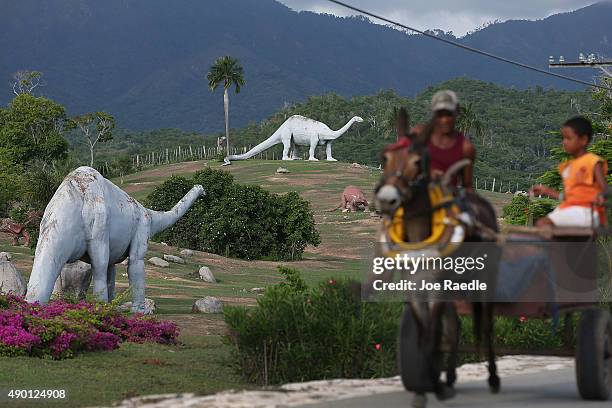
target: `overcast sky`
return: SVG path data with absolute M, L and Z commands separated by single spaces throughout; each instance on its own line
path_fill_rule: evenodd
M 438 28 L 447 31 L 453 31 L 455 35 L 461 36 L 472 30 L 494 20 L 523 19 L 540 19 L 556 13 L 574 10 L 596 2 L 598 0 L 342 0 L 359 8 L 373 12 L 419 29 L 431 29 Z M 278 0 L 295 10 L 307 10 L 320 13 L 322 12 L 345 16 L 353 13 L 325 0 Z

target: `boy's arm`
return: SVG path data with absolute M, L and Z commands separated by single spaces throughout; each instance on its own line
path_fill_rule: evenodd
M 596 204 L 601 205 L 605 204 L 605 197 L 608 191 L 608 185 L 606 177 L 604 173 L 603 166 L 604 168 L 603 164 L 600 160 L 600 162 L 596 163 L 594 173 L 595 182 L 600 189 L 601 193 L 596 200 Z

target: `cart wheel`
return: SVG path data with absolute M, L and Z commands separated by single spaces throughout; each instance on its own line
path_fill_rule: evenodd
M 416 320 L 410 305 L 407 305 L 404 310 L 400 326 L 398 362 L 402 382 L 406 390 L 418 393 L 433 392 L 434 390 L 431 359 L 431 353 L 428 347 L 431 343 L 431 341 L 420 339 L 421 335 L 421 329 Z
M 609 312 L 599 309 L 583 311 L 580 322 L 577 342 L 576 359 L 576 373 L 579 392 L 582 398 L 588 400 L 607 400 L 610 396 L 612 388 L 612 319 Z

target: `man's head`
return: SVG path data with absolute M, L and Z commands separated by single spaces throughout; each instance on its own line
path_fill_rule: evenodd
M 593 129 L 589 120 L 580 116 L 567 120 L 564 124 L 561 130 L 564 150 L 571 155 L 577 154 L 585 150 L 591 139 L 593 134 Z
M 432 105 L 433 118 L 436 128 L 444 134 L 448 134 L 453 132 L 458 112 L 459 104 L 457 96 L 452 90 L 442 90 L 435 93 L 432 98 Z

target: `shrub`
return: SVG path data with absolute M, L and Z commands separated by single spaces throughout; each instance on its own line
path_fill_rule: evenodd
M 278 268 L 285 279 L 278 284 L 267 289 L 254 308 L 236 307 L 225 307 L 225 320 L 231 330 L 227 340 L 234 346 L 237 369 L 250 382 L 260 384 L 272 384 L 330 378 L 369 378 L 397 374 L 396 362 L 397 338 L 403 303 L 383 303 L 361 302 L 358 283 L 347 280 L 329 280 L 309 289 L 296 269 Z M 564 332 L 562 321 L 554 332 L 552 319 L 541 320 L 522 317 L 497 317 L 495 323 L 495 345 L 498 349 L 509 348 L 526 352 L 549 351 L 563 347 L 561 337 L 557 333 Z M 461 345 L 472 345 L 474 341 L 472 318 L 462 317 Z M 481 357 L 474 354 L 461 355 L 461 362 L 478 361 Z
M 30 304 L 21 298 L 11 295 L 0 295 L 0 356 L 28 355 L 46 358 L 61 359 L 70 357 L 79 352 L 86 351 L 104 351 L 116 349 L 122 341 L 137 342 L 156 342 L 162 344 L 175 344 L 179 333 L 176 324 L 140 315 L 129 317 L 117 311 L 113 305 L 81 301 L 77 303 L 71 303 L 64 300 L 53 300 L 48 305 Z
M 370 303 L 361 301 L 359 284 L 348 280 L 329 280 L 313 288 L 307 288 L 298 272 L 290 269 L 280 269 L 285 276 L 285 282 L 267 289 L 255 308 L 229 307 L 225 309 L 225 319 L 231 330 L 230 340 L 236 347 L 236 355 L 240 370 L 250 382 L 262 384 L 270 384 L 326 378 L 367 378 L 395 374 L 395 345 L 400 312 L 402 305 L 397 303 Z
M 178 246 L 246 259 L 257 259 L 268 258 L 278 260 L 288 260 L 299 259 L 308 244 L 318 245 L 320 240 L 309 203 L 301 199 L 297 193 L 278 195 L 270 193 L 258 186 L 247 186 L 234 183 L 232 175 L 222 171 L 207 168 L 196 173 L 192 180 L 181 177 L 172 177 L 156 189 L 147 197 L 146 204 L 151 208 L 157 210 L 168 210 L 195 184 L 200 184 L 205 188 L 206 195 L 198 200 L 179 222 L 167 230 L 155 236 L 154 240 L 163 241 Z
M 506 223 L 516 225 L 527 225 L 530 212 L 533 216 L 533 220 L 535 221 L 540 218 L 544 217 L 556 207 L 558 201 L 546 198 L 539 198 L 530 201 L 527 195 L 518 194 L 514 196 L 509 204 L 503 208 L 503 215 Z

